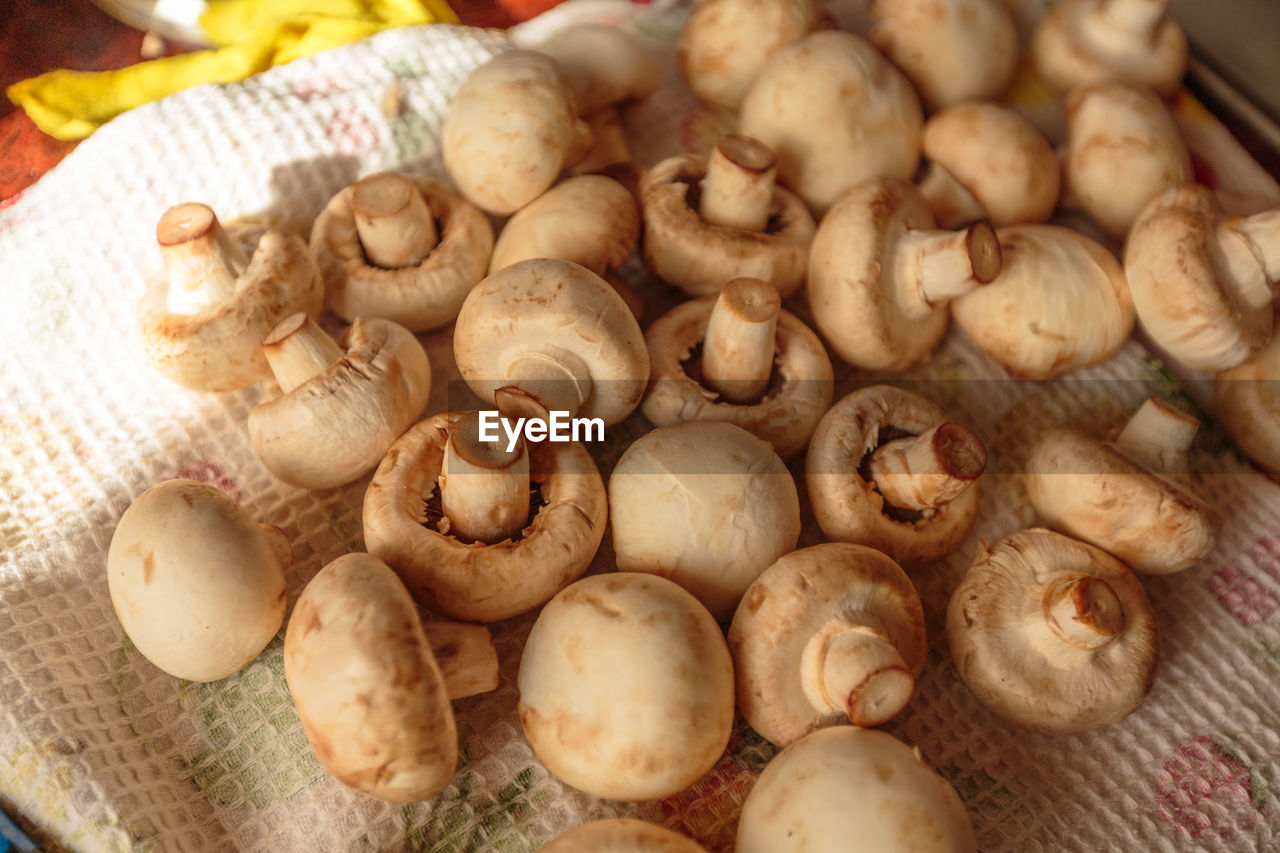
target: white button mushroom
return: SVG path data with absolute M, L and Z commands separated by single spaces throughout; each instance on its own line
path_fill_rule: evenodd
M 190 389 L 202 391 L 230 391 L 268 379 L 271 373 L 258 345 L 283 318 L 300 311 L 317 317 L 324 304 L 324 285 L 304 242 L 282 231 L 241 225 L 224 231 L 213 211 L 202 203 L 184 203 L 168 209 L 157 223 L 156 235 L 168 275 L 152 283 L 138 306 L 144 349 L 159 372 Z
M 1137 571 L 1158 574 L 1178 572 L 1198 563 L 1212 551 L 1216 540 L 1216 524 L 1207 507 L 1178 475 L 1186 472 L 1186 452 L 1199 426 L 1197 420 L 1151 397 L 1111 443 L 1102 443 L 1074 429 L 1060 428 L 1043 433 L 1033 445 L 1027 463 L 1027 491 L 1036 510 L 1053 527 L 1104 549 Z
M 624 818 L 616 818 L 593 821 L 570 830 L 538 848 L 538 853 L 707 853 L 704 848 L 685 837 L 663 827 L 646 821 Z
M 576 106 L 582 116 L 589 116 L 606 107 L 646 98 L 657 88 L 659 74 L 656 60 L 651 51 L 637 38 L 618 26 L 595 23 L 583 23 L 564 27 L 532 46 L 539 52 L 549 55 L 565 73 L 575 96 Z
M 1006 106 L 992 103 L 964 103 L 943 109 L 926 120 L 923 131 L 923 150 L 928 162 L 919 185 L 940 226 L 952 230 L 985 218 L 998 227 L 1027 222 L 1042 222 L 1051 217 L 1060 193 L 1060 163 L 1056 153 L 1041 133 L 1027 120 Z
M 922 761 L 917 751 L 886 733 L 843 726 L 816 731 L 783 750 L 765 768 L 744 802 L 737 834 L 737 853 L 849 853 L 853 851 L 898 851 L 916 853 L 977 853 L 972 827 L 962 801 L 951 786 Z
M 225 493 L 196 481 L 178 479 L 163 482 L 142 493 L 123 514 L 113 534 L 107 557 L 107 579 L 113 607 L 129 639 L 148 660 L 172 676 L 193 681 L 214 681 L 227 677 L 249 664 L 273 638 L 283 621 L 286 599 L 284 572 L 293 560 L 289 543 L 279 528 L 259 523 Z
M 653 323 L 645 334 L 651 362 L 651 380 L 640 410 L 655 426 L 668 426 L 688 421 L 723 421 L 735 424 L 770 443 L 783 460 L 801 451 L 832 401 L 833 371 L 826 351 L 818 337 L 794 315 L 781 309 L 779 292 L 764 281 L 743 278 L 730 281 L 719 294 L 683 303 Z
M 529 744 L 548 770 L 568 785 L 603 799 L 649 801 L 671 796 L 691 786 L 714 766 L 728 744 L 734 718 L 733 665 L 723 636 L 713 617 L 685 590 L 664 578 L 640 574 L 614 573 L 583 578 L 562 591 L 543 608 L 525 644 L 518 675 L 518 714 Z
M 1192 179 L 1191 157 L 1166 106 L 1150 91 L 1114 80 L 1080 86 L 1072 91 L 1065 102 L 1069 136 L 1062 158 L 1064 193 L 1067 202 L 1084 210 L 1114 238 L 1123 239 L 1140 213 L 1157 196 Z
M 1210 190 L 1195 184 L 1168 191 L 1151 202 L 1135 222 L 1125 249 L 1125 270 L 1139 322 L 1154 342 L 1183 364 L 1194 368 L 1221 371 L 1238 365 L 1263 346 L 1273 332 L 1272 304 L 1280 290 L 1280 207 L 1244 218 L 1227 218 Z
M 1037 69 L 1052 87 L 1064 92 L 1081 83 L 1113 79 L 1146 85 L 1166 97 L 1172 97 L 1178 90 L 1187 65 L 1187 39 L 1181 27 L 1166 15 L 1168 0 L 1063 0 L 1054 4 L 1034 34 L 1030 50 Z
M 1016 374 L 1035 379 L 1048 379 L 1073 370 L 1106 362 L 1128 341 L 1134 322 L 1134 308 L 1123 270 L 1116 258 L 1100 244 L 1074 231 L 1058 226 L 1034 224 L 1003 227 L 997 233 L 1003 256 L 1003 271 L 993 282 L 952 302 L 952 317 L 980 349 Z
M 429 177 L 384 172 L 366 177 L 335 195 L 315 220 L 309 242 L 325 280 L 328 303 L 337 315 L 349 321 L 359 317 L 389 319 L 417 333 L 451 323 L 470 289 L 484 276 L 493 246 L 493 230 L 486 216 L 454 190 Z
M 800 532 L 800 511 L 795 483 L 782 461 L 769 445 L 732 423 L 696 421 L 653 430 L 635 441 L 620 458 L 608 482 L 611 531 L 619 569 L 625 572 L 646 572 L 669 578 L 691 592 L 720 622 L 728 622 L 747 587 L 776 559 L 795 548 Z
M 864 40 L 847 32 L 821 31 L 778 51 L 760 72 L 743 101 L 740 118 L 740 131 L 768 145 L 777 154 L 779 178 L 817 213 L 824 213 L 844 190 L 867 178 L 883 175 L 907 180 L 914 176 L 919 160 L 922 113 L 919 100 L 907 79 Z
M 603 537 L 607 514 L 606 490 L 594 463 L 580 442 L 542 442 L 528 446 L 521 440 L 509 451 L 505 434 L 500 444 L 480 441 L 478 412 L 455 415 L 440 414 L 416 424 L 390 448 L 369 485 L 363 505 L 364 536 L 368 551 L 394 568 L 422 606 L 455 619 L 490 623 L 537 607 L 586 571 Z
M 816 224 L 800 198 L 775 184 L 775 158 L 773 152 L 757 140 L 735 134 L 720 139 L 707 160 L 691 155 L 679 155 L 657 163 L 642 176 L 640 191 L 645 225 L 644 259 L 653 274 L 693 296 L 715 294 L 728 280 L 739 277 L 759 278 L 768 281 L 786 298 L 803 285 L 809 246 Z
M 1128 715 L 1144 700 L 1152 685 L 1157 659 L 1157 635 L 1154 615 L 1141 583 L 1126 566 L 1099 548 L 1044 529 L 1031 529 L 1009 536 L 988 547 L 980 545 L 970 569 L 951 598 L 947 615 L 947 635 L 956 669 L 978 700 L 1003 718 L 1040 733 L 1073 733 L 1108 725 Z
M 913 82 L 927 110 L 931 111 L 967 100 L 994 99 L 1003 93 L 1013 77 L 1019 54 L 1017 32 L 1011 11 L 999 0 L 875 0 L 868 10 L 877 23 L 868 38 Z
M 997 278 L 1002 268 L 1001 248 L 993 228 L 981 221 L 962 231 L 939 231 L 923 196 L 910 184 L 892 177 L 866 180 L 845 193 L 824 217 L 811 245 L 808 276 L 808 298 L 818 332 L 837 354 L 851 365 L 873 370 L 902 371 L 927 360 L 944 335 L 948 324 L 947 303 Z
M 923 566 L 952 552 L 968 534 L 976 518 L 978 493 L 976 481 L 986 466 L 986 452 L 977 435 L 952 421 L 944 410 L 915 394 L 888 386 L 872 386 L 851 393 L 830 409 L 813 435 L 806 460 L 806 483 L 815 517 L 828 539 L 866 545 L 882 551 L 908 570 Z
M 332 488 L 352 482 L 376 466 L 392 442 L 417 420 L 427 403 L 431 382 L 430 366 L 425 351 L 415 337 L 400 325 L 384 320 L 356 320 L 337 344 L 310 318 L 300 314 L 286 319 L 261 343 L 279 385 L 279 394 L 271 390 L 248 416 L 248 430 L 254 453 L 268 470 L 286 483 L 308 489 Z
M 1280 332 L 1276 332 L 1266 346 L 1248 360 L 1218 376 L 1216 383 L 1217 408 L 1222 423 L 1243 452 L 1275 479 L 1280 480 Z M 1275 320 L 1275 328 L 1280 331 L 1280 313 Z
M 783 748 L 813 730 L 847 721 L 863 728 L 881 725 L 896 716 L 908 702 L 924 664 L 927 647 L 921 601 L 905 572 L 885 554 L 864 546 L 833 542 L 802 549 L 783 556 L 749 586 L 736 612 L 727 636 L 734 663 L 738 708 L 754 731 Z

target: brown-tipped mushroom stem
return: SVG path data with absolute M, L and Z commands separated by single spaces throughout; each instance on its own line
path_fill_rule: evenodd
M 1169 0 L 1103 0 L 1100 8 L 1101 18 L 1110 24 L 1128 33 L 1136 33 L 1150 36 L 1154 33 L 1158 23 L 1164 18 Z
M 1243 237 L 1246 242 L 1255 262 L 1262 268 L 1273 296 L 1280 285 L 1280 207 L 1230 222 L 1228 229 Z
M 869 465 L 870 474 L 882 496 L 893 506 L 921 511 L 936 508 L 953 500 L 970 487 L 986 467 L 986 450 L 976 434 L 959 424 L 948 422 L 919 435 L 887 442 L 873 453 Z
M 1155 398 L 1149 398 L 1133 415 L 1113 442 L 1114 447 L 1123 454 L 1153 472 L 1167 474 L 1186 472 L 1186 455 L 1199 428 L 1199 420 Z
M 1086 575 L 1060 579 L 1046 587 L 1043 599 L 1044 617 L 1053 631 L 1065 642 L 1080 649 L 1096 650 L 1108 645 L 1124 628 L 1124 608 L 1114 589 L 1104 580 Z
M 570 417 L 574 416 L 591 392 L 590 372 L 584 363 L 571 353 L 566 351 L 553 355 L 538 352 L 524 353 L 511 361 L 503 374 L 508 383 L 523 389 L 536 398 L 550 412 L 561 411 L 568 412 Z
M 274 376 L 283 394 L 288 394 L 341 359 L 344 353 L 333 340 L 306 313 L 297 313 L 281 321 L 262 342 L 262 348 Z
M 379 173 L 359 180 L 352 189 L 351 205 L 360 242 L 369 261 L 374 266 L 391 269 L 417 266 L 435 247 L 439 240 L 435 219 L 422 194 L 413 183 L 403 176 L 392 173 Z
M 488 436 L 481 436 L 481 413 L 473 411 L 459 417 L 450 430 L 446 445 L 439 481 L 442 511 L 449 524 L 449 532 L 460 539 L 491 544 L 515 538 L 528 523 L 530 478 L 528 453 L 523 439 L 517 439 L 513 447 L 501 425 L 489 424 Z
M 933 230 L 909 231 L 900 238 L 895 258 L 901 282 L 918 282 L 921 300 L 929 307 L 944 304 L 994 280 L 1002 271 L 1002 252 L 994 230 L 987 221 L 980 221 L 959 232 Z
M 465 698 L 494 690 L 499 685 L 499 662 L 491 634 L 487 628 L 480 624 L 429 620 L 422 623 L 430 647 L 442 674 L 446 692 L 450 701 Z
M 936 162 L 931 161 L 926 167 L 925 173 L 918 186 L 939 221 L 971 222 L 982 219 L 986 214 L 984 207 L 955 177 L 948 169 Z
M 893 718 L 906 704 L 914 691 L 914 679 L 894 644 L 881 631 L 854 620 L 833 622 L 822 629 L 807 643 L 801 658 L 801 682 L 806 696 L 817 708 L 846 714 L 854 725 L 869 727 L 880 725 Z
M 746 136 L 730 135 L 720 139 L 709 157 L 706 174 L 701 183 L 700 216 L 704 221 L 714 225 L 756 232 L 764 232 L 772 205 L 776 175 L 776 159 L 774 153 L 763 143 Z
M 241 248 L 222 227 L 212 209 L 202 203 L 183 203 L 170 208 L 161 216 L 156 229 L 156 238 L 161 250 L 169 280 L 167 307 L 172 314 L 193 315 L 230 297 L 234 291 L 236 281 L 250 261 Z
M 747 404 L 758 401 L 769 385 L 775 359 L 777 322 L 781 308 L 781 297 L 773 286 L 759 279 L 739 278 L 728 283 L 719 295 L 709 318 L 703 346 L 702 367 L 704 381 L 730 403 Z

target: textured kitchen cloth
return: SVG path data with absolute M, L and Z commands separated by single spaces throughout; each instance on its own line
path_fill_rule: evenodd
M 324 563 L 362 546 L 359 512 L 367 478 L 342 489 L 310 493 L 278 483 L 253 458 L 244 425 L 257 389 L 218 395 L 190 393 L 157 375 L 141 357 L 134 315 L 147 278 L 161 272 L 153 225 L 166 206 L 203 199 L 225 218 L 266 218 L 303 230 L 330 195 L 362 174 L 395 166 L 441 175 L 437 133 L 449 99 L 471 69 L 507 43 L 501 36 L 445 25 L 396 30 L 280 67 L 236 85 L 197 87 L 114 119 L 0 214 L 0 256 L 6 261 L 0 336 L 9 346 L 0 377 L 0 792 L 14 807 L 74 850 L 301 850 L 528 851 L 576 823 L 613 815 L 646 817 L 691 835 L 714 851 L 730 850 L 741 801 L 774 749 L 740 725 L 725 757 L 689 792 L 649 804 L 606 803 L 571 790 L 552 777 L 529 750 L 516 719 L 514 675 L 532 615 L 493 626 L 503 669 L 500 690 L 456 703 L 462 758 L 454 783 L 434 801 L 406 806 L 383 804 L 345 789 L 322 770 L 309 749 L 283 682 L 280 637 L 245 671 L 215 684 L 183 683 L 159 672 L 132 648 L 112 612 L 103 568 L 106 550 L 120 513 L 149 485 L 177 475 L 222 487 L 260 519 L 284 528 L 295 548 L 289 602 Z M 1225 524 L 1219 547 L 1202 565 L 1175 576 L 1143 579 L 1159 615 L 1162 661 L 1151 697 L 1132 717 L 1100 731 L 1065 738 L 1031 735 L 996 718 L 974 700 L 951 667 L 940 625 L 947 596 L 981 538 L 995 539 L 1035 521 L 1014 476 L 1029 440 L 1049 425 L 1068 421 L 1100 434 L 1152 393 L 1189 407 L 1199 386 L 1180 383 L 1136 341 L 1110 364 L 1047 384 L 1014 381 L 954 330 L 936 360 L 898 381 L 932 398 L 983 436 L 992 456 L 977 530 L 954 557 L 914 575 L 925 601 L 931 649 L 916 695 L 889 731 L 916 745 L 964 798 L 984 851 L 1265 850 L 1280 845 L 1280 719 L 1280 488 L 1249 468 L 1210 420 L 1198 439 L 1190 462 Z M 582 16 L 613 20 L 647 38 L 665 59 L 662 89 L 626 115 L 640 161 L 706 146 L 725 126 L 683 92 L 670 61 L 686 9 L 574 1 L 511 34 L 526 43 Z M 1184 96 L 1176 108 L 1205 178 L 1223 189 L 1277 199 L 1277 189 L 1210 117 Z M 458 396 L 447 333 L 425 336 L 435 374 L 431 413 Z M 634 256 L 622 270 L 656 316 L 675 296 L 647 278 Z M 604 468 L 646 426 L 638 416 L 615 428 L 594 452 Z M 1029 111 L 1048 104 L 1042 89 L 1027 81 L 1018 91 Z M 869 378 L 844 370 L 840 393 Z M 607 545 L 594 569 L 612 567 Z

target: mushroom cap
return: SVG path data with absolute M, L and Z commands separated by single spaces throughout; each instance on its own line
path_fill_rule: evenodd
M 670 579 L 689 591 L 721 622 L 728 622 L 747 587 L 779 557 L 795 548 L 801 528 L 798 496 L 792 476 L 769 444 L 736 425 L 712 421 L 694 421 L 653 430 L 632 443 L 616 464 L 608 485 L 611 529 L 618 568 L 624 572 L 652 573 Z
M 734 110 L 739 107 L 750 85 L 769 57 L 785 46 L 800 40 L 818 27 L 823 12 L 818 0 L 701 0 L 689 16 L 680 39 L 677 58 L 680 73 L 696 96 L 704 101 Z
M 496 390 L 509 384 L 503 373 L 514 360 L 533 353 L 580 362 L 590 374 L 591 390 L 577 412 L 578 417 L 601 418 L 608 427 L 621 421 L 638 406 L 648 380 L 649 360 L 640 326 L 620 295 L 603 279 L 576 263 L 554 259 L 532 259 L 516 263 L 486 277 L 470 292 L 457 318 L 453 342 L 456 364 L 471 390 L 483 400 L 492 401 Z
M 804 282 L 810 244 L 816 227 L 812 215 L 799 197 L 783 188 L 775 186 L 768 225 L 763 233 L 708 223 L 699 216 L 696 202 L 699 182 L 707 171 L 707 158 L 693 155 L 678 155 L 657 163 L 642 175 L 640 193 L 645 229 L 643 252 L 646 265 L 657 276 L 694 297 L 718 293 L 725 283 L 737 277 L 759 278 L 772 284 L 784 298 L 796 292 Z
M 989 220 L 997 227 L 1026 222 L 1042 222 L 1049 218 L 1057 203 L 1060 190 L 1060 165 L 1057 155 L 1044 137 L 1030 122 L 1008 107 L 993 103 L 965 103 L 951 106 L 936 113 L 925 122 L 923 130 L 923 150 L 926 158 L 945 169 L 981 204 Z M 950 228 L 968 223 L 948 222 L 943 225 Z
M 733 666 L 725 640 L 715 620 L 688 592 L 665 578 L 642 574 L 613 573 L 583 578 L 562 591 L 543 608 L 525 644 L 518 675 L 518 714 L 530 746 L 547 768 L 562 781 L 593 796 L 614 800 L 653 801 L 683 791 L 710 770 L 722 755 L 732 732 L 734 712 Z
M 997 0 L 876 0 L 869 10 L 878 23 L 869 36 L 872 43 L 910 79 L 929 111 L 968 100 L 995 98 L 1003 93 L 1013 76 L 1019 56 L 1019 45 L 1013 16 L 1007 7 Z
M 1133 304 L 1122 266 L 1102 245 L 1074 231 L 1059 226 L 1028 224 L 999 228 L 997 232 L 1003 255 L 1003 271 L 993 282 L 951 302 L 952 318 L 985 353 L 1017 374 L 1034 379 L 1048 379 L 1073 370 L 1107 361 L 1125 344 L 1134 324 Z
M 330 562 L 308 583 L 292 612 L 284 640 L 284 670 L 290 693 L 311 746 L 322 764 L 338 780 L 360 792 L 389 802 L 408 803 L 435 797 L 449 784 L 455 772 L 458 749 L 455 722 L 441 671 L 433 655 L 415 605 L 395 573 L 369 554 L 351 553 Z
M 578 151 L 577 106 L 568 76 L 553 59 L 538 51 L 512 49 L 499 54 L 474 70 L 455 95 L 442 127 L 441 154 L 451 180 L 468 199 L 491 214 L 510 214 L 543 193 Z
M 426 353 L 412 333 L 389 320 L 356 320 L 339 341 L 346 354 L 338 361 L 287 394 L 270 391 L 248 415 L 248 432 L 255 455 L 276 477 L 292 485 L 308 489 L 332 488 L 352 482 L 376 466 L 393 441 L 417 420 L 427 404 L 431 385 L 431 368 Z
M 824 213 L 844 190 L 869 177 L 884 175 L 909 180 L 915 173 L 919 159 L 922 113 L 919 100 L 907 79 L 866 41 L 850 33 L 830 30 L 817 32 L 776 52 L 761 70 L 742 102 L 739 131 L 764 143 L 776 153 L 780 178 L 818 214 Z
M 1216 383 L 1217 408 L 1222 424 L 1243 452 L 1274 478 L 1280 478 L 1280 333 L 1276 333 L 1263 349 L 1238 366 L 1218 375 Z M 1280 308 L 1274 326 L 1280 330 Z
M 324 305 L 324 283 L 304 241 L 283 231 L 259 226 L 230 224 L 225 230 L 253 256 L 236 283 L 235 293 L 228 299 L 190 316 L 170 313 L 167 307 L 169 282 L 163 275 L 152 282 L 139 303 L 139 317 L 144 349 L 155 367 L 167 377 L 192 390 L 215 392 L 234 390 L 269 379 L 272 373 L 259 344 L 281 320 L 300 311 L 317 318 Z
M 939 559 L 954 550 L 968 534 L 976 519 L 979 489 L 976 482 L 956 498 L 938 508 L 929 516 L 898 520 L 886 514 L 886 502 L 873 483 L 865 481 L 859 472 L 864 459 L 881 444 L 899 436 L 882 437 L 880 432 L 890 430 L 916 436 L 952 420 L 944 410 L 918 395 L 890 386 L 868 386 L 845 396 L 826 413 L 811 440 L 806 461 L 806 482 L 815 518 L 828 539 L 870 546 L 886 554 L 905 569 L 915 569 Z
M 278 528 L 257 523 L 246 510 L 220 490 L 191 480 L 175 479 L 156 484 L 138 497 L 122 515 L 113 534 L 105 565 L 112 605 L 128 637 L 143 656 L 171 676 L 204 683 L 225 678 L 249 664 L 273 638 L 283 621 L 286 599 L 284 572 L 293 560 L 288 540 Z
M 599 820 L 584 824 L 561 835 L 539 848 L 537 853 L 706 853 L 705 849 L 687 838 L 661 826 L 641 820 L 621 818 Z
M 622 184 L 611 178 L 598 175 L 581 175 L 563 181 L 514 214 L 501 230 L 489 262 L 489 273 L 496 272 L 522 260 L 541 258 L 561 259 L 577 263 L 602 277 L 607 269 L 619 267 L 630 253 L 639 236 L 640 218 L 635 199 Z
M 354 190 L 349 186 L 335 195 L 321 212 L 312 227 L 310 244 L 324 279 L 329 307 L 348 322 L 358 317 L 389 319 L 417 333 L 451 323 L 470 289 L 484 277 L 494 243 L 493 231 L 488 218 L 465 198 L 441 182 L 425 176 L 402 175 L 416 186 L 439 225 L 440 242 L 419 265 L 397 269 L 386 269 L 369 264 L 360 241 L 351 202 Z
M 953 787 L 923 762 L 914 749 L 885 732 L 841 726 L 816 731 L 784 749 L 767 765 L 744 802 L 737 833 L 736 853 L 846 853 L 850 851 L 911 851 L 915 853 L 975 853 L 978 849 L 966 809 Z
M 900 179 L 871 178 L 848 190 L 824 216 L 810 248 L 807 293 L 817 329 L 834 352 L 851 365 L 872 370 L 903 371 L 926 360 L 944 336 L 948 323 L 948 305 L 930 306 L 916 289 L 899 284 L 897 265 L 892 262 L 898 242 L 907 232 L 934 229 L 937 225 L 925 199 L 914 186 Z
M 574 94 L 579 115 L 588 115 L 605 106 L 647 98 L 658 86 L 658 65 L 653 53 L 636 38 L 618 26 L 599 23 L 581 23 L 564 27 L 533 47 L 538 51 L 549 55 L 565 72 Z
M 519 539 L 492 544 L 464 542 L 423 523 L 423 502 L 432 496 L 439 478 L 450 424 L 457 415 L 439 414 L 417 423 L 391 447 L 371 480 L 363 505 L 364 537 L 368 551 L 395 569 L 418 602 L 431 611 L 465 621 L 492 622 L 518 615 L 542 604 L 586 571 L 603 537 L 607 515 L 605 488 L 593 461 L 580 443 L 528 443 L 531 481 L 539 487 L 544 504 L 530 520 Z
M 1189 568 L 1207 556 L 1216 543 L 1216 525 L 1206 506 L 1174 478 L 1153 473 L 1112 447 L 1071 428 L 1057 428 L 1043 433 L 1034 444 L 1028 459 L 1026 485 L 1031 501 L 1041 516 L 1053 527 L 1104 549 L 1137 571 L 1163 575 Z
M 1070 137 L 1062 169 L 1066 189 L 1095 221 L 1116 239 L 1123 239 L 1148 203 L 1167 190 L 1192 180 L 1191 158 L 1172 116 L 1165 104 L 1150 90 L 1112 80 L 1081 85 L 1072 91 L 1064 102 Z
M 802 451 L 831 402 L 834 391 L 832 366 L 820 339 L 791 312 L 779 311 L 775 336 L 775 376 L 763 398 L 752 405 L 739 405 L 722 400 L 717 392 L 694 379 L 684 367 L 694 349 L 703 342 L 717 296 L 708 296 L 680 304 L 653 323 L 645 333 L 651 364 L 650 384 L 640 407 L 647 420 L 660 427 L 691 421 L 722 421 L 731 423 L 770 443 L 780 458 L 787 459 Z
M 1050 8 L 1033 35 L 1030 52 L 1039 73 L 1056 91 L 1067 91 L 1077 84 L 1113 79 L 1146 85 L 1168 99 L 1177 93 L 1187 66 L 1188 52 L 1187 39 L 1181 27 L 1166 16 L 1151 36 L 1135 32 L 1132 41 L 1110 44 L 1094 35 L 1102 9 L 1108 0 L 1060 0 Z
M 875 618 L 916 679 L 923 669 L 927 647 L 922 606 L 916 590 L 902 568 L 882 553 L 866 546 L 828 542 L 783 555 L 750 586 L 736 612 L 727 636 L 734 663 L 738 707 L 751 728 L 774 744 L 785 746 L 816 729 L 849 722 L 848 714 L 815 708 L 803 688 L 801 660 L 808 642 L 831 622 L 848 622 L 851 615 Z
M 1034 528 L 1004 538 L 990 546 L 980 545 L 970 569 L 951 598 L 947 614 L 948 639 L 956 669 L 978 700 L 996 714 L 1033 731 L 1044 733 L 1075 733 L 1107 725 L 1128 716 L 1143 700 L 1153 684 L 1158 648 L 1155 617 L 1140 581 L 1123 563 L 1095 546 L 1043 529 Z M 1123 611 L 1123 629 L 1101 648 L 1085 649 L 1063 640 L 1047 626 L 1043 590 L 1048 585 L 1083 577 L 1101 579 L 1114 591 Z
M 1125 248 L 1124 267 L 1138 319 L 1153 341 L 1185 365 L 1198 369 L 1225 370 L 1241 363 L 1265 344 L 1273 329 L 1271 289 L 1265 285 L 1252 289 L 1242 287 L 1226 258 L 1216 245 L 1215 234 L 1225 216 L 1210 189 L 1191 183 L 1168 191 L 1151 201 L 1134 224 Z

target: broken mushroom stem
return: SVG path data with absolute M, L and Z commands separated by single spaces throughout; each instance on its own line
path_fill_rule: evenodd
M 893 718 L 908 702 L 914 690 L 914 679 L 896 647 L 876 625 L 879 621 L 868 614 L 855 614 L 847 619 L 834 620 L 818 631 L 806 645 L 801 657 L 801 683 L 806 696 L 815 707 L 821 710 L 846 714 L 854 725 L 869 727 L 880 725 Z
M 996 279 L 1002 270 L 1002 252 L 995 231 L 984 219 L 961 231 L 929 230 L 909 230 L 900 237 L 894 259 L 900 281 L 917 283 L 922 317 L 929 309 L 948 302 Z
M 342 358 L 344 353 L 331 337 L 306 314 L 299 312 L 284 319 L 272 330 L 262 342 L 262 349 L 282 394 L 287 394 L 327 369 Z
M 1199 428 L 1199 420 L 1154 397 L 1149 399 L 1138 409 L 1113 441 L 1113 446 L 1121 453 L 1154 473 L 1165 474 L 1185 473 L 1187 466 L 1186 455 Z
M 720 138 L 709 157 L 705 176 L 701 183 L 699 214 L 703 220 L 713 225 L 757 232 L 765 231 L 772 206 L 776 176 L 776 157 L 771 149 L 755 139 L 740 135 L 730 135 Z
M 183 203 L 167 209 L 157 223 L 156 238 L 161 250 L 169 281 L 166 303 L 169 313 L 190 316 L 226 300 L 234 293 L 237 279 L 248 265 L 249 259 L 243 250 L 223 228 L 211 208 L 201 203 Z
M 491 691 L 497 688 L 499 681 L 499 665 L 496 650 L 489 630 L 484 625 L 462 622 L 427 620 L 422 623 L 431 650 L 440 669 L 448 699 L 453 701 Z
M 437 246 L 439 238 L 434 217 L 422 194 L 412 182 L 402 175 L 385 172 L 369 176 L 357 181 L 352 190 L 351 205 L 358 235 L 368 261 L 375 266 L 391 270 L 416 266 Z
M 726 401 L 737 404 L 750 404 L 758 401 L 769 386 L 776 352 L 776 327 L 781 308 L 781 297 L 775 288 L 763 280 L 751 278 L 740 278 L 730 281 L 720 293 L 711 312 L 704 338 L 702 358 L 703 380 Z
M 951 501 L 967 490 L 984 471 L 986 463 L 986 450 L 977 434 L 958 424 L 949 421 L 919 435 L 890 441 L 876 449 L 869 462 L 871 477 L 882 496 L 893 506 L 921 511 L 937 508 Z
M 1042 600 L 1043 617 L 1056 636 L 1075 648 L 1086 650 L 1097 650 L 1109 644 L 1124 628 L 1124 612 L 1122 603 L 1112 586 L 1104 580 L 1087 575 L 1062 577 L 1045 587 Z
M 524 440 L 519 438 L 509 450 L 509 442 L 503 434 L 493 441 L 482 441 L 480 433 L 480 412 L 472 411 L 460 416 L 452 425 L 446 444 L 439 481 L 442 511 L 449 524 L 449 532 L 459 539 L 490 544 L 516 538 L 528 521 L 530 478 L 529 456 Z

